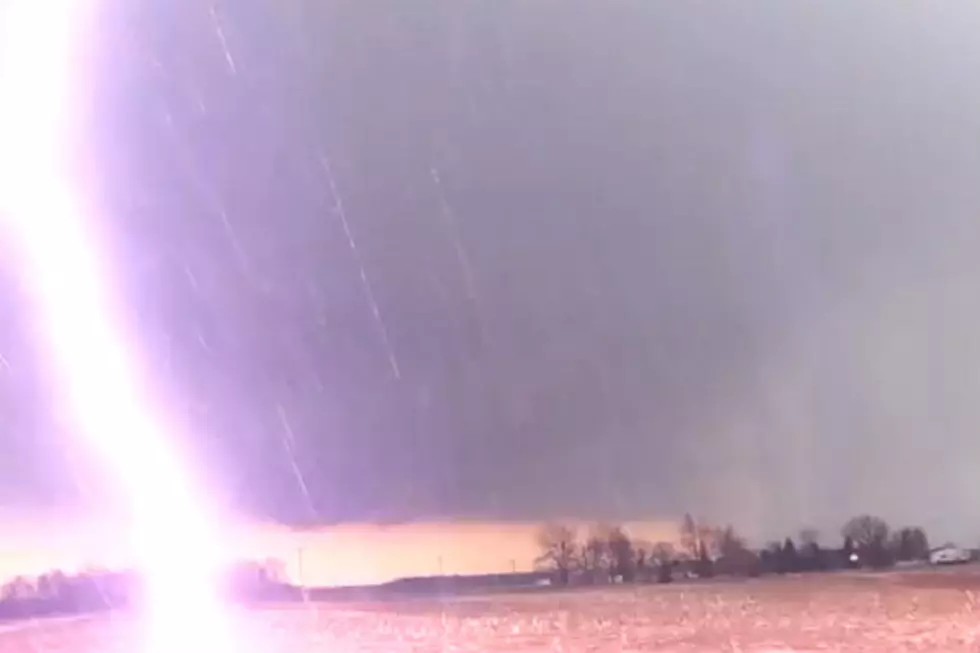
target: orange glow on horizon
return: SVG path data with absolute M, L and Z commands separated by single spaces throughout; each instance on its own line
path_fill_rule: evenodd
M 283 562 L 292 580 L 311 586 L 361 585 L 385 582 L 407 576 L 492 573 L 531 570 L 538 551 L 536 537 L 541 524 L 527 522 L 435 521 L 389 525 L 351 524 L 308 530 L 295 530 L 272 524 L 240 523 L 233 539 L 238 544 L 233 554 L 241 558 L 276 558 Z M 127 543 L 118 540 L 119 528 L 108 520 L 52 518 L 42 520 L 7 517 L 0 524 L 0 578 L 38 574 L 56 568 L 72 571 L 94 566 L 126 569 L 134 560 Z M 623 524 L 633 538 L 650 542 L 678 540 L 677 521 L 642 521 Z M 589 523 L 581 522 L 575 524 L 584 534 Z

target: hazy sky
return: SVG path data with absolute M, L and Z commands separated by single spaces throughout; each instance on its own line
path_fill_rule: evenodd
M 765 538 L 812 524 L 832 537 L 849 514 L 875 511 L 895 522 L 919 522 L 941 537 L 980 539 L 980 261 L 980 46 L 980 8 L 976 4 L 619 2 L 351 2 L 239 0 L 197 9 L 183 3 L 107 3 L 91 62 L 91 95 L 78 99 L 90 201 L 99 207 L 125 287 L 134 331 L 179 433 L 218 489 L 245 515 L 288 522 L 394 521 L 458 517 L 511 520 L 553 517 L 636 519 L 695 512 Z M 0 305 L 0 500 L 15 507 L 98 503 L 98 476 L 75 450 L 54 406 L 56 390 L 36 366 L 40 344 L 13 265 L 5 265 Z

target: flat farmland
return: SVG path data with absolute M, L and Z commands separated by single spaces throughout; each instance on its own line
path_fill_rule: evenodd
M 862 651 L 877 652 L 930 651 L 953 653 L 980 650 L 980 570 L 963 568 L 875 574 L 833 574 L 737 581 L 508 594 L 440 600 L 425 599 L 354 604 L 314 604 L 235 611 L 232 615 L 235 653 L 288 653 L 427 652 L 520 653 L 536 651 L 638 651 L 689 652 Z M 0 653 L 127 653 L 141 649 L 135 616 L 118 615 L 7 626 L 0 634 Z M 175 626 L 184 652 L 202 650 L 192 627 Z

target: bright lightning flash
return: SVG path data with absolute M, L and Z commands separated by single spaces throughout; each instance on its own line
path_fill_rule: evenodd
M 0 0 L 0 235 L 9 239 L 25 283 L 29 286 L 53 370 L 70 409 L 74 431 L 98 455 L 125 494 L 146 590 L 145 603 L 150 647 L 156 651 L 197 650 L 221 653 L 225 649 L 225 611 L 220 597 L 218 576 L 225 563 L 215 515 L 203 507 L 209 503 L 192 481 L 147 395 L 110 281 L 114 278 L 99 230 L 98 216 L 86 209 L 71 161 L 73 144 L 72 113 L 80 96 L 75 87 L 85 78 L 83 45 L 91 30 L 97 4 L 94 0 Z

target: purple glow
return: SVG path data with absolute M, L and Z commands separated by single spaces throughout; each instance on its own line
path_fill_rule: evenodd
M 0 225 L 11 244 L 24 283 L 28 285 L 51 365 L 72 422 L 72 433 L 96 452 L 127 497 L 135 552 L 147 584 L 148 647 L 152 650 L 223 650 L 225 610 L 219 599 L 217 577 L 224 562 L 216 515 L 187 471 L 169 436 L 165 417 L 156 410 L 143 381 L 139 359 L 123 326 L 112 280 L 111 259 L 95 213 L 88 208 L 69 160 L 75 136 L 71 123 L 85 72 L 83 46 L 95 32 L 92 26 L 99 3 L 68 1 L 5 0 L 0 6 Z

